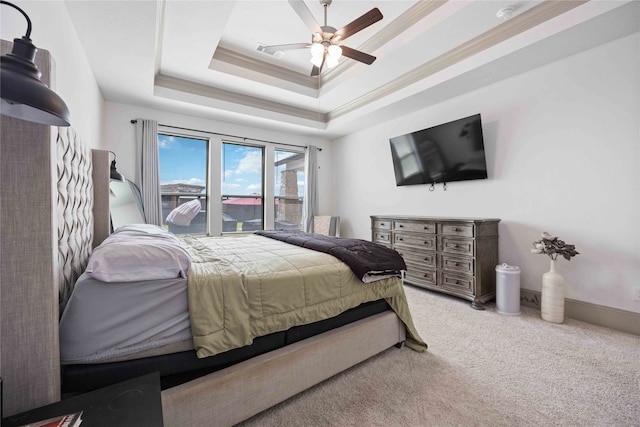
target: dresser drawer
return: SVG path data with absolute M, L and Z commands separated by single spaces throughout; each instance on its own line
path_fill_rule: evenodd
M 422 256 L 416 255 L 408 255 L 404 253 L 399 252 L 402 257 L 407 265 L 407 269 L 411 268 L 430 269 L 436 269 L 436 253 Z
M 402 250 L 400 247 L 399 253 L 402 257 L 407 265 L 409 264 L 418 266 L 420 268 L 436 268 L 436 261 L 437 257 L 435 252 L 428 252 L 416 253 L 406 250 Z
M 465 276 L 453 274 L 445 271 L 440 273 L 440 286 L 458 292 L 471 295 L 475 293 L 474 284 L 474 278 L 469 276 Z
M 380 243 L 387 245 L 391 244 L 391 236 L 390 232 L 374 231 L 373 234 L 373 242 Z
M 474 263 L 473 259 L 468 258 L 458 257 L 452 256 L 448 254 L 442 254 L 441 257 L 440 267 L 445 270 L 466 274 L 474 274 Z
M 474 237 L 474 229 L 473 231 L 474 226 L 469 224 L 443 223 L 439 223 L 439 234 L 444 235 L 456 236 L 467 237 Z
M 471 239 L 463 239 L 450 237 L 446 236 L 441 236 L 443 237 L 439 237 L 439 244 L 438 251 L 446 252 L 469 256 L 474 256 L 474 241 Z
M 405 275 L 405 280 L 406 282 L 420 286 L 425 286 L 432 287 L 437 285 L 437 275 L 435 270 L 414 270 L 408 269 Z
M 391 230 L 391 226 L 392 222 L 391 220 L 383 219 L 375 219 L 377 220 L 373 220 L 373 228 L 376 229 L 387 230 Z
M 413 246 L 421 249 L 434 250 L 436 249 L 436 239 L 435 235 L 430 235 L 408 234 L 397 232 L 396 231 L 393 235 L 394 242 L 393 240 L 394 245 L 404 245 Z
M 411 221 L 395 220 L 394 222 L 393 229 L 399 231 L 415 232 L 420 233 L 435 234 L 436 230 L 436 224 L 433 222 L 415 222 Z

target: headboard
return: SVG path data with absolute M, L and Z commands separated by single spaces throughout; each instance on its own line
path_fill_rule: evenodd
M 91 252 L 93 240 L 93 201 L 92 156 L 91 150 L 82 142 L 73 129 L 69 128 L 58 128 L 56 145 L 57 161 L 57 220 L 59 297 L 60 315 L 70 296 L 77 279 L 85 269 Z
M 108 233 L 109 167 L 108 151 L 88 149 L 72 128 L 53 128 L 2 116 L 0 170 L 2 181 L 0 188 L 1 244 L 0 303 L 0 375 L 3 379 L 3 416 L 8 416 L 60 400 L 60 379 L 58 319 L 78 277 L 86 266 L 91 251 Z M 99 197 L 100 202 L 94 203 L 94 197 Z

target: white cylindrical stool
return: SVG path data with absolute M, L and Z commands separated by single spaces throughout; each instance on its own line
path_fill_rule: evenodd
M 516 266 L 511 266 L 505 263 L 501 265 L 496 266 L 496 311 L 501 314 L 512 315 L 518 315 L 521 313 L 520 308 L 520 268 Z

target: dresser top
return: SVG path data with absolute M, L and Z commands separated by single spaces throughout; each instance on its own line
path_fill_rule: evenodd
M 483 218 L 461 217 L 429 217 L 425 216 L 403 215 L 371 215 L 371 219 L 375 220 L 382 219 L 409 220 L 423 221 L 446 222 L 471 222 L 476 223 L 497 222 L 502 221 L 498 218 Z

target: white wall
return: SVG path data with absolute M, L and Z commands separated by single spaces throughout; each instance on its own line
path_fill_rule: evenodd
M 71 125 L 86 143 L 93 148 L 100 148 L 103 99 L 90 66 L 67 11 L 65 3 L 61 1 L 11 1 L 20 8 L 29 16 L 32 23 L 31 41 L 39 49 L 44 49 L 50 52 L 55 61 L 55 90 L 67 104 L 71 114 Z M 6 5 L 1 5 L 1 15 L 0 37 L 5 40 L 12 41 L 25 35 L 28 21 L 16 10 Z
M 332 149 L 336 213 L 341 216 L 342 235 L 370 239 L 370 214 L 406 214 L 432 216 L 497 217 L 502 219 L 500 227 L 500 261 L 522 267 L 521 287 L 533 290 L 541 290 L 541 275 L 550 268 L 547 256 L 530 254 L 531 241 L 538 240 L 541 231 L 547 231 L 576 246 L 580 254 L 569 262 L 561 260 L 559 267 L 568 282 L 566 297 L 640 313 L 640 302 L 633 302 L 633 288 L 640 285 L 640 36 L 635 34 L 436 105 L 334 141 Z M 489 180 L 449 184 L 446 193 L 439 184 L 436 191 L 429 193 L 427 185 L 396 188 L 388 138 L 480 112 L 482 116 Z
M 318 156 L 320 168 L 319 173 L 319 198 L 320 214 L 327 214 L 331 212 L 332 201 L 330 192 L 331 174 L 330 162 L 331 154 L 331 145 L 327 140 L 319 138 L 300 136 L 218 121 L 204 119 L 202 118 L 108 101 L 105 105 L 103 126 L 104 130 L 103 134 L 104 148 L 113 151 L 117 157 L 117 167 L 127 178 L 133 181 L 135 177 L 135 144 L 134 125 L 130 123 L 132 119 L 139 118 L 152 119 L 161 124 L 186 128 L 202 131 L 219 133 L 300 146 L 314 145 L 322 149 Z

